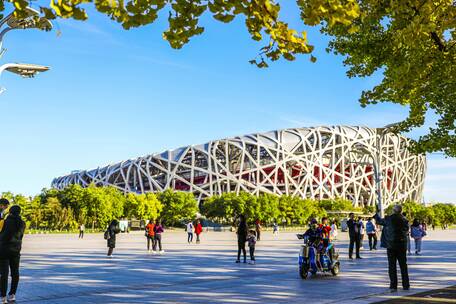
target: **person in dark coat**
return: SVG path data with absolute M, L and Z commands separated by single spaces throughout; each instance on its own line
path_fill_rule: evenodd
M 9 202 L 8 199 L 4 198 L 0 198 L 0 231 L 3 229 L 4 223 L 6 216 L 6 211 L 9 206 Z
M 120 233 L 121 229 L 120 231 L 119 222 L 116 220 L 112 220 L 112 221 L 108 227 L 107 231 L 109 236 L 109 237 L 107 240 L 108 253 L 107 254 L 108 257 L 112 257 L 112 254 L 114 249 L 116 245 L 116 234 Z
M 2 232 L 0 234 L 0 279 L 2 303 L 6 303 L 15 301 L 15 296 L 17 291 L 19 280 L 19 273 L 20 255 L 25 227 L 25 223 L 20 216 L 21 208 L 16 205 L 10 208 L 9 214 L 5 220 Z M 8 298 L 6 297 L 8 286 L 8 278 L 9 270 L 11 270 L 11 286 L 10 291 L 8 294 Z
M 245 246 L 247 239 L 248 231 L 249 231 L 247 223 L 244 215 L 240 215 L 239 219 L 239 223 L 237 231 L 238 243 L 238 251 L 236 263 L 240 263 L 240 259 L 241 251 L 243 252 L 244 262 L 245 264 L 246 262 L 246 250 Z
M 393 214 L 382 219 L 378 213 L 374 216 L 377 223 L 383 226 L 381 241 L 381 246 L 387 249 L 389 275 L 390 279 L 390 291 L 397 291 L 398 280 L 397 275 L 397 262 L 399 263 L 402 279 L 402 285 L 404 290 L 409 290 L 410 286 L 407 263 L 407 241 L 409 228 L 409 224 L 406 218 L 402 214 L 402 205 L 396 205 L 393 209 Z
M 349 230 L 349 237 L 350 241 L 349 246 L 349 259 L 353 259 L 353 251 L 355 245 L 356 247 L 356 257 L 357 259 L 361 259 L 360 254 L 360 238 L 361 236 L 360 231 L 360 227 L 359 223 L 356 219 L 355 221 L 354 213 L 350 213 L 349 215 L 350 219 L 347 222 L 347 226 Z

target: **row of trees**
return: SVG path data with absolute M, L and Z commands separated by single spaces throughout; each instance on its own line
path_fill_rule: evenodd
M 351 201 L 340 198 L 320 201 L 289 196 L 278 196 L 270 194 L 262 194 L 258 196 L 245 192 L 239 194 L 227 193 L 207 198 L 199 207 L 192 193 L 184 192 L 176 192 L 169 190 L 159 193 L 136 194 L 132 193 L 124 194 L 115 188 L 111 187 L 99 187 L 91 186 L 84 188 L 78 185 L 71 185 L 63 190 L 49 189 L 44 189 L 41 194 L 34 197 L 26 197 L 22 195 L 14 195 L 8 192 L 1 195 L 22 208 L 22 213 L 28 228 L 34 229 L 57 230 L 73 230 L 83 223 L 89 228 L 102 229 L 113 219 L 155 219 L 160 218 L 167 226 L 174 226 L 185 220 L 195 218 L 198 211 L 209 220 L 217 223 L 231 225 L 239 214 L 244 214 L 251 223 L 257 219 L 266 224 L 270 224 L 274 222 L 290 224 L 304 225 L 313 217 L 320 219 L 325 216 L 336 218 L 346 215 L 336 213 L 340 211 L 356 211 L 370 214 L 374 212 L 374 208 L 354 208 Z M 456 224 L 456 206 L 451 204 L 438 204 L 427 206 L 414 202 L 404 202 L 403 208 L 409 220 L 418 219 L 437 226 Z M 387 212 L 391 212 L 391 205 Z
M 242 192 L 238 195 L 231 193 L 224 193 L 220 195 L 211 197 L 205 200 L 201 207 L 201 213 L 211 220 L 229 225 L 239 214 L 244 214 L 250 222 L 257 219 L 266 224 L 274 222 L 282 223 L 284 220 L 288 225 L 293 224 L 303 225 L 307 223 L 310 218 L 320 218 L 328 215 L 327 211 L 363 211 L 359 208 L 354 208 L 351 201 L 338 198 L 331 200 L 324 200 L 320 201 L 284 195 L 280 196 L 269 194 L 262 194 L 258 196 L 246 192 Z
M 439 203 L 428 206 L 414 202 L 410 201 L 403 204 L 402 203 L 403 211 L 410 222 L 416 219 L 422 222 L 433 225 L 437 226 L 450 225 L 456 224 L 456 205 Z M 391 214 L 393 205 L 392 205 L 387 208 L 386 212 Z
M 91 186 L 84 188 L 78 185 L 71 185 L 63 190 L 49 189 L 44 189 L 41 194 L 34 197 L 27 197 L 10 193 L 3 193 L 1 197 L 6 197 L 14 204 L 21 206 L 23 216 L 29 228 L 35 229 L 58 230 L 74 230 L 82 223 L 91 228 L 98 229 L 106 227 L 111 220 L 124 218 L 129 219 L 152 219 L 161 218 L 166 225 L 174 225 L 183 219 L 194 218 L 198 210 L 197 202 L 191 193 L 181 192 L 174 192 L 170 189 L 160 193 L 135 194 L 131 193 L 125 195 L 114 187 L 99 187 Z

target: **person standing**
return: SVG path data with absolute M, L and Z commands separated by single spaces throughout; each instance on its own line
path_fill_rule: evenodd
M 392 292 L 397 291 L 398 280 L 397 275 L 397 263 L 399 263 L 402 279 L 402 285 L 404 290 L 409 290 L 410 286 L 407 263 L 407 234 L 409 230 L 409 225 L 407 219 L 402 214 L 402 205 L 395 205 L 393 208 L 393 214 L 382 219 L 378 213 L 374 216 L 376 222 L 384 227 L 382 232 L 381 241 L 381 246 L 387 249 L 388 263 L 388 269 L 390 280 L 390 289 Z
M 187 240 L 189 244 L 193 242 L 193 225 L 192 221 L 189 221 L 187 224 L 186 229 L 188 236 Z
M 273 224 L 273 235 L 278 235 L 279 231 L 279 227 L 277 223 L 275 221 Z
M 254 230 L 250 230 L 248 234 L 247 239 L 249 249 L 250 257 L 251 261 L 249 263 L 253 265 L 255 264 L 255 248 L 257 239 L 256 237 L 256 233 Z
M 369 245 L 370 251 L 375 250 L 377 250 L 377 228 L 373 218 L 371 217 L 367 223 L 366 226 L 366 232 L 368 236 Z
M 200 234 L 202 233 L 203 229 L 202 225 L 199 219 L 198 219 L 196 223 L 195 229 L 195 233 L 197 237 L 196 242 L 198 245 L 200 242 Z
M 426 222 L 423 221 L 421 225 L 422 225 L 422 228 L 425 233 L 427 230 L 427 226 Z
M 2 230 L 4 223 L 4 222 L 6 218 L 6 209 L 8 208 L 9 204 L 9 203 L 8 199 L 4 198 L 1 198 L 0 201 L 0 231 Z
M 5 220 L 2 232 L 0 234 L 0 279 L 2 303 L 14 302 L 16 299 L 15 295 L 17 291 L 19 280 L 19 273 L 20 255 L 25 227 L 25 222 L 20 218 L 21 208 L 16 205 L 10 208 L 9 216 Z M 8 280 L 9 271 L 11 271 L 11 286 L 7 298 Z
M 159 249 L 158 253 L 161 254 L 165 253 L 165 252 L 162 248 L 162 234 L 164 231 L 162 224 L 161 226 L 161 221 L 158 219 L 157 219 L 155 224 L 154 231 L 155 234 L 154 239 L 153 253 L 157 253 L 156 249 L 158 244 L 158 249 Z
M 120 231 L 119 223 L 116 219 L 112 220 L 105 233 L 105 238 L 107 241 L 108 252 L 107 255 L 111 259 L 112 255 L 114 249 L 116 245 L 116 235 L 121 232 Z
M 337 240 L 338 230 L 337 224 L 335 219 L 334 221 L 333 219 L 333 221 L 331 225 L 331 230 L 330 234 L 331 240 Z
M 151 252 L 151 248 L 154 248 L 154 241 L 155 234 L 154 230 L 155 224 L 153 219 L 150 219 L 148 223 L 145 228 L 145 234 L 147 241 L 147 250 L 149 254 Z
M 238 245 L 238 251 L 236 263 L 240 263 L 240 259 L 241 251 L 243 252 L 244 259 L 244 263 L 246 263 L 246 251 L 245 244 L 247 240 L 248 228 L 246 220 L 244 215 L 240 215 L 239 219 L 239 223 L 237 231 Z
M 365 232 L 365 228 L 363 220 L 360 218 L 359 217 L 358 222 L 360 234 L 360 250 L 364 250 L 363 242 L 364 240 Z
M 359 222 L 355 220 L 354 213 L 350 213 L 349 215 L 349 219 L 347 222 L 347 226 L 349 230 L 349 237 L 350 241 L 349 246 L 349 259 L 353 259 L 353 251 L 355 245 L 356 254 L 356 258 L 361 260 L 360 251 L 360 231 Z
M 82 239 L 83 239 L 84 235 L 85 225 L 82 223 L 79 227 L 79 238 Z
M 255 224 L 256 237 L 256 241 L 260 241 L 261 231 L 261 224 L 259 219 L 256 219 Z
M 414 240 L 415 244 L 415 253 L 416 255 L 420 255 L 422 246 L 422 239 L 426 234 L 426 233 L 419 221 L 416 219 L 414 219 L 413 223 L 411 226 L 410 232 L 411 236 Z

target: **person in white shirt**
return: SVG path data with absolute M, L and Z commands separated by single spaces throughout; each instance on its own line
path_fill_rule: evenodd
M 82 223 L 79 228 L 79 238 L 83 238 L 84 237 L 85 225 Z
M 331 225 L 330 237 L 332 240 L 336 240 L 337 238 L 338 233 L 338 229 L 336 221 L 337 220 L 333 220 L 333 221 Z
M 363 221 L 360 217 L 359 221 L 360 237 L 360 249 L 362 250 L 364 249 L 363 244 L 364 237 L 365 233 L 365 226 Z
M 193 227 L 194 229 L 192 221 L 189 221 L 186 227 L 186 230 L 188 234 L 188 242 L 189 244 L 193 242 Z

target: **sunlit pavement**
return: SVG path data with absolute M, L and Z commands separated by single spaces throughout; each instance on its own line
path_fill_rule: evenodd
M 24 240 L 21 269 L 21 280 L 17 296 L 19 303 L 73 304 L 78 303 L 305 303 L 369 303 L 412 294 L 432 289 L 456 285 L 456 230 L 438 231 L 429 232 L 423 244 L 423 256 L 409 256 L 409 266 L 412 288 L 409 292 L 402 291 L 392 294 L 388 292 L 388 282 L 386 256 L 385 250 L 371 251 L 362 251 L 363 260 L 349 261 L 347 257 L 347 233 L 342 233 L 337 245 L 341 252 L 341 273 L 336 277 L 329 275 L 318 275 L 307 280 L 300 279 L 297 269 L 297 258 L 300 242 L 291 231 L 274 237 L 270 232 L 263 232 L 263 238 L 257 245 L 257 265 L 235 264 L 236 244 L 235 234 L 228 232 L 211 232 L 203 234 L 201 244 L 187 244 L 185 232 L 165 232 L 163 236 L 165 254 L 161 256 L 148 254 L 145 247 L 146 241 L 142 232 L 119 235 L 113 260 L 106 258 L 106 243 L 101 234 L 87 234 L 83 240 L 78 240 L 77 235 L 27 235 Z

